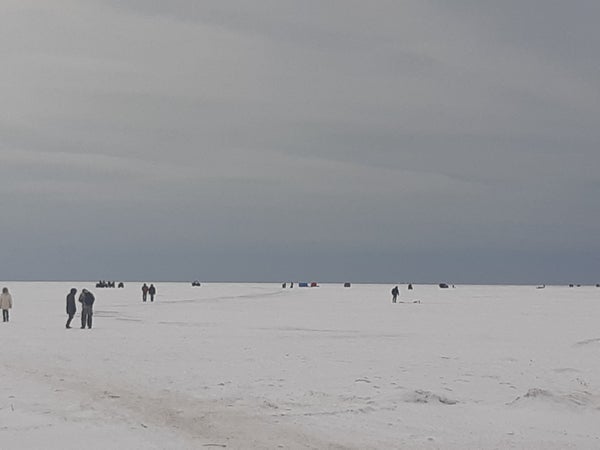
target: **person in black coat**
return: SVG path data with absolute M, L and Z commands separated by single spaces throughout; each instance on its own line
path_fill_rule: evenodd
M 152 284 L 151 284 L 148 290 L 148 292 L 150 295 L 150 301 L 153 302 L 155 294 L 156 294 L 156 289 L 154 285 Z
M 66 323 L 66 327 L 67 329 L 71 328 L 70 324 L 76 313 L 76 308 L 75 295 L 77 291 L 75 288 L 72 288 L 66 298 L 66 312 L 68 315 L 68 319 Z
M 94 295 L 86 289 L 83 289 L 79 297 L 79 302 L 82 303 L 81 326 L 82 330 L 87 325 L 88 329 L 92 329 L 93 302 L 94 304 L 95 299 Z
M 395 286 L 392 290 L 391 292 L 392 296 L 392 303 L 396 303 L 397 302 L 397 298 L 399 295 L 399 290 L 398 286 Z

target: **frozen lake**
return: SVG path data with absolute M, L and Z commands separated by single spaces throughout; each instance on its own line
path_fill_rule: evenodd
M 155 303 L 141 303 L 140 283 L 127 283 L 125 289 L 95 289 L 93 283 L 6 283 L 15 299 L 10 322 L 0 324 L 0 440 L 2 448 L 86 449 L 305 448 L 411 448 L 526 448 L 531 449 L 600 448 L 600 289 L 595 287 L 459 286 L 452 290 L 417 284 L 412 292 L 401 284 L 401 303 L 390 304 L 390 285 L 323 285 L 318 288 L 282 289 L 279 284 L 207 284 L 194 288 L 184 283 L 156 283 L 158 294 Z M 96 296 L 93 330 L 79 330 L 79 306 L 73 329 L 65 330 L 65 297 L 71 287 L 91 289 Z

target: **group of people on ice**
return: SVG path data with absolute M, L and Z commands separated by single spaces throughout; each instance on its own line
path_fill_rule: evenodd
M 150 295 L 150 301 L 152 302 L 154 301 L 154 297 L 156 294 L 156 290 L 155 286 L 151 283 L 149 287 L 145 282 L 141 288 L 142 292 L 142 301 L 146 303 L 148 294 Z
M 400 290 L 398 286 L 396 285 L 391 291 L 392 299 L 392 303 L 396 303 L 398 302 L 398 298 L 400 295 Z M 413 286 L 410 282 L 407 287 L 408 290 L 413 290 Z M 420 300 L 412 300 L 412 303 L 420 303 Z M 406 302 L 402 302 L 400 303 L 404 303 Z
M 92 329 L 93 306 L 95 299 L 94 294 L 86 289 L 82 289 L 81 293 L 78 298 L 78 302 L 81 303 L 81 329 L 87 328 Z M 67 329 L 72 328 L 71 323 L 77 311 L 77 304 L 76 300 L 77 288 L 72 288 L 66 298 L 66 312 L 68 316 L 66 324 Z M 154 297 L 156 294 L 156 288 L 152 283 L 149 287 L 145 282 L 142 287 L 142 300 L 145 302 L 149 293 L 150 297 L 150 301 L 154 302 Z M 7 296 L 7 300 L 4 299 L 4 292 L 0 298 L 0 305 L 4 313 L 5 302 L 7 306 L 7 310 L 12 306 L 12 299 L 8 293 L 8 289 L 4 288 L 3 292 L 6 291 Z M 8 310 L 6 312 L 6 321 L 8 321 Z
M 79 296 L 78 300 L 82 307 L 81 318 L 81 329 L 87 328 L 91 330 L 92 326 L 93 306 L 95 299 L 94 295 L 86 289 L 82 289 L 81 293 Z M 66 324 L 66 329 L 71 328 L 70 324 L 74 317 L 77 310 L 75 298 L 78 289 L 72 288 L 66 298 L 66 310 L 68 317 Z

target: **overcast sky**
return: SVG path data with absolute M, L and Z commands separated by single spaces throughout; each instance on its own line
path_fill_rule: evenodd
M 522 283 L 600 283 L 600 3 L 596 0 L 385 0 L 252 0 L 5 0 L 0 3 L 0 205 L 0 280 L 77 280 L 86 279 L 242 281 L 322 281 Z

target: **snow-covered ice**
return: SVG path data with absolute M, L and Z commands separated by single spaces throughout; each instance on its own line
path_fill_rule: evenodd
M 600 289 L 593 287 L 457 286 L 454 290 L 416 284 L 412 292 L 401 285 L 401 303 L 391 304 L 390 285 L 323 285 L 318 288 L 283 289 L 277 284 L 217 284 L 157 283 L 158 293 L 155 303 L 141 303 L 140 283 L 127 283 L 124 289 L 95 289 L 93 283 L 6 283 L 15 299 L 10 323 L 0 323 L 0 448 L 74 449 L 319 448 L 383 449 L 396 448 L 526 448 L 531 449 L 600 448 Z M 71 287 L 91 289 L 96 296 L 93 330 L 80 330 L 78 313 L 70 330 L 65 329 L 65 297 Z

